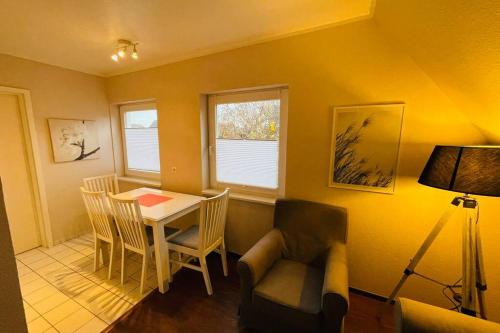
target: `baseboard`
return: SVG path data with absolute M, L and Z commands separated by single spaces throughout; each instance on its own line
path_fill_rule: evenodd
M 389 299 L 387 297 L 383 296 L 373 293 L 363 290 L 352 287 L 349 287 L 349 291 L 354 294 L 356 294 L 367 297 L 377 300 L 381 302 L 385 302 Z

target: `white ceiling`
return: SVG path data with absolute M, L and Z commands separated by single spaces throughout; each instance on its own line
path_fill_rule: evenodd
M 0 0 L 0 53 L 11 55 L 93 74 L 108 76 L 147 68 L 167 63 L 241 46 L 343 22 L 372 16 L 372 0 L 14 0 Z M 140 59 L 136 61 L 129 59 L 116 63 L 111 61 L 110 56 L 119 37 L 140 42 L 138 47 Z

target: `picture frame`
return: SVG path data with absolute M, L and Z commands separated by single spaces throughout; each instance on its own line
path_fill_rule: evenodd
M 94 120 L 87 120 L 65 119 L 49 118 L 48 122 L 52 146 L 54 159 L 56 163 L 95 159 L 100 158 L 100 151 L 101 147 L 99 141 L 97 122 Z
M 333 106 L 333 113 L 329 176 L 328 187 L 366 191 L 390 194 L 394 193 L 395 189 L 399 162 L 399 154 L 405 104 L 400 102 L 390 104 L 380 104 L 345 106 Z

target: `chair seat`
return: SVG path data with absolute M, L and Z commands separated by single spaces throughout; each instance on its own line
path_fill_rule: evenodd
M 255 307 L 266 313 L 274 315 L 277 320 L 295 325 L 297 327 L 304 326 L 312 329 L 318 325 L 321 314 L 321 302 L 324 272 L 319 269 L 294 261 L 279 258 L 254 289 L 253 294 L 253 302 Z
M 148 226 L 146 226 L 146 234 L 148 239 L 148 243 L 151 247 L 154 243 L 154 239 L 152 227 Z M 180 230 L 178 229 L 165 226 L 164 229 L 164 233 L 166 238 L 173 235 L 174 234 Z
M 199 229 L 198 225 L 193 225 L 181 232 L 175 236 L 169 239 L 168 242 L 171 243 L 178 245 L 184 246 L 193 249 L 198 249 L 199 244 L 198 239 L 199 241 Z

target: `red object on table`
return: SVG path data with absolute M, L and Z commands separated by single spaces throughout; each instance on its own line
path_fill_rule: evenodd
M 145 194 L 138 197 L 137 196 L 138 201 L 141 206 L 150 207 L 154 206 L 158 204 L 172 199 L 173 198 L 169 197 L 148 193 L 150 194 Z

